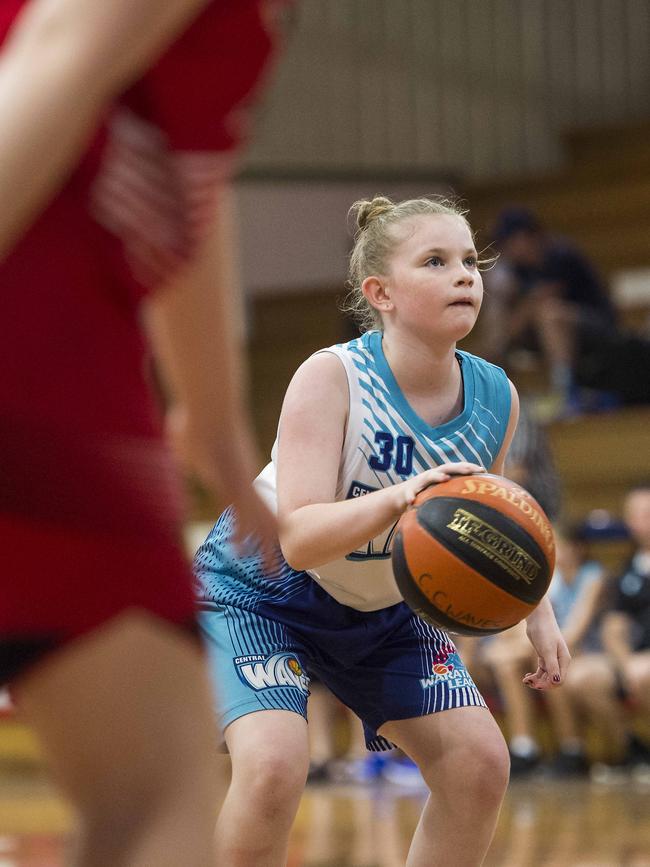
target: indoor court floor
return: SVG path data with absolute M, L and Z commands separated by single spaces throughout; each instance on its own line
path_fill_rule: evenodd
M 650 784 L 628 781 L 610 785 L 579 781 L 562 781 L 511 782 L 497 832 L 484 867 L 650 867 Z M 305 793 L 292 836 L 288 867 L 403 867 L 410 838 L 425 796 L 419 791 L 407 791 L 382 783 L 373 785 L 310 786 Z M 63 867 L 72 822 L 68 808 L 35 766 L 9 765 L 0 768 L 0 867 Z

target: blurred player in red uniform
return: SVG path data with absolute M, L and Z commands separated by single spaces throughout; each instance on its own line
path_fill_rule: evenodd
M 241 136 L 242 112 L 272 54 L 266 7 L 254 0 L 4 0 L 0 8 L 0 286 L 3 304 L 0 374 L 0 682 L 12 682 L 19 707 L 39 735 L 54 773 L 81 816 L 78 865 L 210 865 L 215 803 L 211 706 L 195 630 L 190 575 L 180 546 L 178 489 L 149 386 L 142 322 L 172 398 L 170 427 L 190 467 L 210 486 L 238 504 L 244 536 L 254 529 L 267 544 L 274 536 L 274 521 L 248 484 L 255 472 L 252 439 L 242 402 L 234 310 L 237 306 L 228 186 L 233 150 Z

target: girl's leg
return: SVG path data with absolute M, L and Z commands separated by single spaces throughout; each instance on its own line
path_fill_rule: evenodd
M 80 867 L 179 867 L 214 867 L 213 830 L 218 801 L 215 766 L 216 740 L 211 698 L 201 653 L 192 639 L 170 624 L 143 613 L 127 613 L 50 655 L 16 684 L 18 704 L 39 737 L 55 775 L 78 812 L 80 831 L 75 862 Z
M 414 836 L 407 861 L 407 867 L 476 867 L 482 863 L 492 838 L 502 800 L 508 783 L 509 763 L 507 746 L 495 721 L 487 709 L 476 707 L 463 707 L 417 718 L 387 722 L 378 732 L 401 747 L 417 763 L 430 790 L 430 794 Z
M 305 783 L 309 764 L 309 750 L 306 720 L 299 714 L 284 710 L 266 710 L 248 714 L 232 722 L 226 730 L 225 736 L 232 760 L 232 781 L 217 823 L 218 867 L 282 867 L 286 864 L 288 839 Z

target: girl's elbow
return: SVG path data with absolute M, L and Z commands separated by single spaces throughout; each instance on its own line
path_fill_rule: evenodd
M 291 568 L 297 571 L 305 571 L 308 567 L 305 561 L 304 555 L 296 541 L 280 533 L 280 546 L 283 558 Z

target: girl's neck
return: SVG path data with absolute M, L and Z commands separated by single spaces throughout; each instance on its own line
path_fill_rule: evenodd
M 462 374 L 455 355 L 455 343 L 433 347 L 411 336 L 406 338 L 394 331 L 383 334 L 382 346 L 385 358 L 404 397 L 416 414 L 428 425 L 435 428 L 459 416 L 463 412 L 464 394 Z
M 405 336 L 391 329 L 384 331 L 382 342 L 383 352 L 395 378 L 404 392 L 409 394 L 430 397 L 438 391 L 448 389 L 451 380 L 459 378 L 460 373 L 455 357 L 456 343 L 432 346 L 411 335 Z

